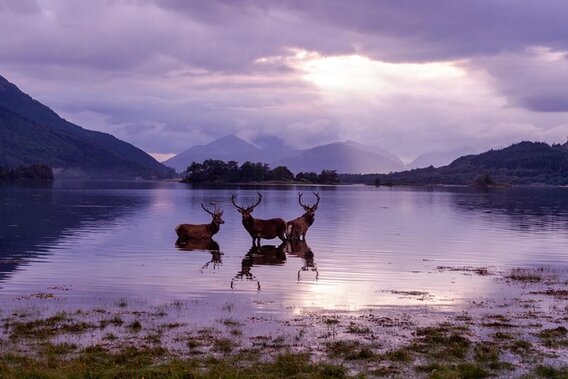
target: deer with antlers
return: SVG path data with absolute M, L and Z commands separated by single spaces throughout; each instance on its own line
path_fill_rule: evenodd
M 262 201 L 262 194 L 257 193 L 258 199 L 256 203 L 248 207 L 240 206 L 235 203 L 235 199 L 237 198 L 237 194 L 233 194 L 231 200 L 234 205 L 242 216 L 242 223 L 245 228 L 252 238 L 253 246 L 257 245 L 260 246 L 260 239 L 273 239 L 277 237 L 281 239 L 283 242 L 287 240 L 285 235 L 286 229 L 286 222 L 280 218 L 275 218 L 267 220 L 255 219 L 251 214 L 256 206 Z
M 212 216 L 212 220 L 210 224 L 180 224 L 176 226 L 175 231 L 178 236 L 177 244 L 185 242 L 189 240 L 208 240 L 220 230 L 220 225 L 224 223 L 222 219 L 223 211 L 215 204 L 210 204 L 214 206 L 214 210 L 210 211 L 202 203 L 201 206 L 206 212 Z
M 306 205 L 302 203 L 301 199 L 303 194 L 299 193 L 298 201 L 305 211 L 303 215 L 293 220 L 289 221 L 286 225 L 286 235 L 287 239 L 300 239 L 300 235 L 305 242 L 305 237 L 307 232 L 309 228 L 313 223 L 315 219 L 315 211 L 317 210 L 320 199 L 319 192 L 313 192 L 317 200 L 313 206 Z

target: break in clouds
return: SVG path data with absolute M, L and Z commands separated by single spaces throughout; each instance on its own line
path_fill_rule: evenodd
M 365 144 L 385 147 L 408 161 L 421 153 L 471 146 L 478 151 L 527 139 L 562 143 L 568 135 L 568 27 L 568 4 L 564 1 L 502 0 L 457 1 L 453 0 L 359 1 L 184 1 L 180 0 L 82 1 L 0 0 L 0 74 L 69 120 L 87 128 L 109 132 L 151 153 L 170 154 L 233 133 L 251 141 L 262 135 L 276 135 L 294 147 L 307 147 L 332 141 L 352 139 Z

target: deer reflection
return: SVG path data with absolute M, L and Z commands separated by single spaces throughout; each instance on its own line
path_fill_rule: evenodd
M 223 254 L 220 250 L 219 244 L 214 240 L 194 240 L 180 241 L 179 238 L 175 245 L 178 250 L 191 252 L 192 251 L 209 251 L 211 254 L 211 260 L 203 265 L 200 271 L 202 272 L 207 269 L 211 266 L 213 270 L 217 269 L 218 267 L 222 265 L 222 256 Z
M 298 272 L 297 279 L 299 282 L 301 279 L 301 272 L 315 272 L 315 280 L 317 281 L 319 277 L 319 273 L 317 267 L 315 263 L 315 257 L 313 252 L 306 242 L 302 240 L 289 240 L 286 244 L 285 249 L 286 253 L 292 255 L 296 256 L 302 259 L 304 263 Z
M 241 269 L 234 277 L 231 281 L 231 287 L 233 290 L 236 280 L 246 280 L 256 282 L 258 291 L 260 291 L 261 287 L 260 281 L 250 272 L 253 266 L 274 265 L 281 265 L 286 262 L 285 245 L 283 242 L 280 246 L 269 245 L 259 246 L 253 245 L 249 251 L 245 255 L 241 263 Z

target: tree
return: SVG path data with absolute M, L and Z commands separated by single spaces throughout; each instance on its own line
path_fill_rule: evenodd
M 279 166 L 269 171 L 269 176 L 271 180 L 279 180 L 290 181 L 294 180 L 294 176 L 292 172 L 286 167 L 284 166 Z
M 295 179 L 298 181 L 313 183 L 317 183 L 318 181 L 318 174 L 314 172 L 301 172 L 297 174 Z
M 254 163 L 247 161 L 240 167 L 239 173 L 239 177 L 240 181 L 246 182 L 251 181 L 263 181 L 268 179 L 269 168 L 269 164 L 264 164 L 260 162 Z
M 317 182 L 323 184 L 335 184 L 339 183 L 339 179 L 336 170 L 322 170 L 320 174 L 318 176 Z

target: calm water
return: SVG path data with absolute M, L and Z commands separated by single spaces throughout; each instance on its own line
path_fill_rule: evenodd
M 488 267 L 493 271 L 507 271 L 514 267 L 548 267 L 558 271 L 568 269 L 568 188 L 518 189 L 484 192 L 463 188 L 441 189 L 410 189 L 362 187 L 257 187 L 194 189 L 175 183 L 81 183 L 58 182 L 46 187 L 0 187 L 0 302 L 6 303 L 31 294 L 55 292 L 69 301 L 81 304 L 128 298 L 151 304 L 157 304 L 178 299 L 247 303 L 258 312 L 295 312 L 307 309 L 349 310 L 412 303 L 419 300 L 394 295 L 391 291 L 427 291 L 429 303 L 456 304 L 463 298 L 488 295 L 497 288 L 464 272 L 438 270 L 439 266 L 464 267 Z M 266 246 L 259 251 L 251 251 L 251 239 L 242 227 L 240 216 L 230 202 L 231 193 L 238 193 L 240 203 L 253 203 L 257 190 L 265 196 L 254 212 L 255 217 L 291 219 L 303 213 L 297 202 L 297 192 L 302 190 L 306 202 L 314 202 L 311 190 L 318 190 L 322 198 L 314 224 L 308 233 L 307 244 L 279 248 L 278 240 L 262 241 Z M 211 218 L 200 209 L 200 202 L 217 201 L 223 205 L 225 223 L 214 238 L 219 246 L 193 246 L 194 250 L 176 248 L 174 228 L 178 223 L 209 223 Z

